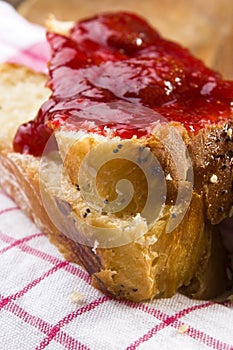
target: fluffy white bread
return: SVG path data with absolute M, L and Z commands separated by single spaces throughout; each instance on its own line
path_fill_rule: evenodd
M 15 66 L 6 64 L 1 66 L 0 75 L 1 73 L 0 98 L 0 110 L 1 126 L 0 133 L 1 143 L 0 145 L 1 149 L 12 149 L 12 140 L 17 129 L 20 124 L 29 120 L 35 113 L 39 107 L 48 97 L 50 93 L 48 89 L 45 88 L 46 77 L 42 74 L 32 74 L 31 71 L 26 68 L 22 67 L 19 69 Z

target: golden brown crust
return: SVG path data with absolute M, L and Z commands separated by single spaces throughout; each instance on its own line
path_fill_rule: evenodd
M 207 126 L 201 130 L 199 132 L 195 137 L 190 140 L 188 147 L 193 163 L 194 175 L 194 187 L 197 192 L 204 195 L 206 210 L 206 218 L 213 224 L 217 224 L 229 216 L 232 210 L 233 198 L 233 189 L 232 185 L 233 175 L 232 171 L 233 161 L 233 121 L 229 119 L 229 122 L 216 125 Z

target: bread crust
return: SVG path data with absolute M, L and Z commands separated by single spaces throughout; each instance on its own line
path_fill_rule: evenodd
M 192 159 L 195 179 L 195 189 L 199 194 L 203 193 L 205 203 L 207 220 L 214 225 L 220 223 L 223 219 L 232 215 L 233 193 L 232 183 L 233 177 L 232 167 L 233 165 L 233 137 L 232 139 L 233 124 L 232 119 L 227 122 L 204 127 L 197 135 L 190 140 L 188 147 L 189 152 Z

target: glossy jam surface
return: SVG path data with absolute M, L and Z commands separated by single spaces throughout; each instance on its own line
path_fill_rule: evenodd
M 52 56 L 49 66 L 49 78 L 48 85 L 52 91 L 50 99 L 43 105 L 35 119 L 31 122 L 23 125 L 19 128 L 14 141 L 14 149 L 19 152 L 41 155 L 46 142 L 53 130 L 61 127 L 70 128 L 75 130 L 84 129 L 94 132 L 104 134 L 109 129 L 115 134 L 127 139 L 135 135 L 139 137 L 150 133 L 150 126 L 159 120 L 182 122 L 189 132 L 196 132 L 209 123 L 216 123 L 232 118 L 233 100 L 233 82 L 223 80 L 219 74 L 206 67 L 201 61 L 193 57 L 186 49 L 175 43 L 164 39 L 142 19 L 133 14 L 120 12 L 122 13 L 104 14 L 75 24 L 68 37 L 52 33 L 46 35 L 51 48 Z

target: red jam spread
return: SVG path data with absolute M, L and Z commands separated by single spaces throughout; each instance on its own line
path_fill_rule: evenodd
M 47 33 L 47 39 L 51 48 L 52 56 L 49 66 L 49 78 L 48 85 L 52 91 L 50 99 L 42 106 L 34 120 L 26 124 L 20 126 L 14 140 L 14 150 L 23 153 L 30 153 L 36 156 L 41 155 L 47 141 L 55 128 L 66 127 L 74 130 L 85 129 L 94 132 L 104 134 L 107 129 L 124 138 L 130 138 L 134 135 L 140 137 L 150 132 L 149 126 L 161 116 L 168 121 L 176 121 L 182 123 L 189 132 L 196 132 L 207 124 L 216 123 L 227 120 L 232 117 L 233 91 L 233 82 L 223 80 L 220 74 L 208 68 L 199 60 L 193 57 L 188 50 L 173 42 L 163 39 L 146 21 L 131 13 L 120 12 L 118 13 L 102 14 L 90 19 L 82 21 L 74 25 L 68 37 L 53 33 Z

